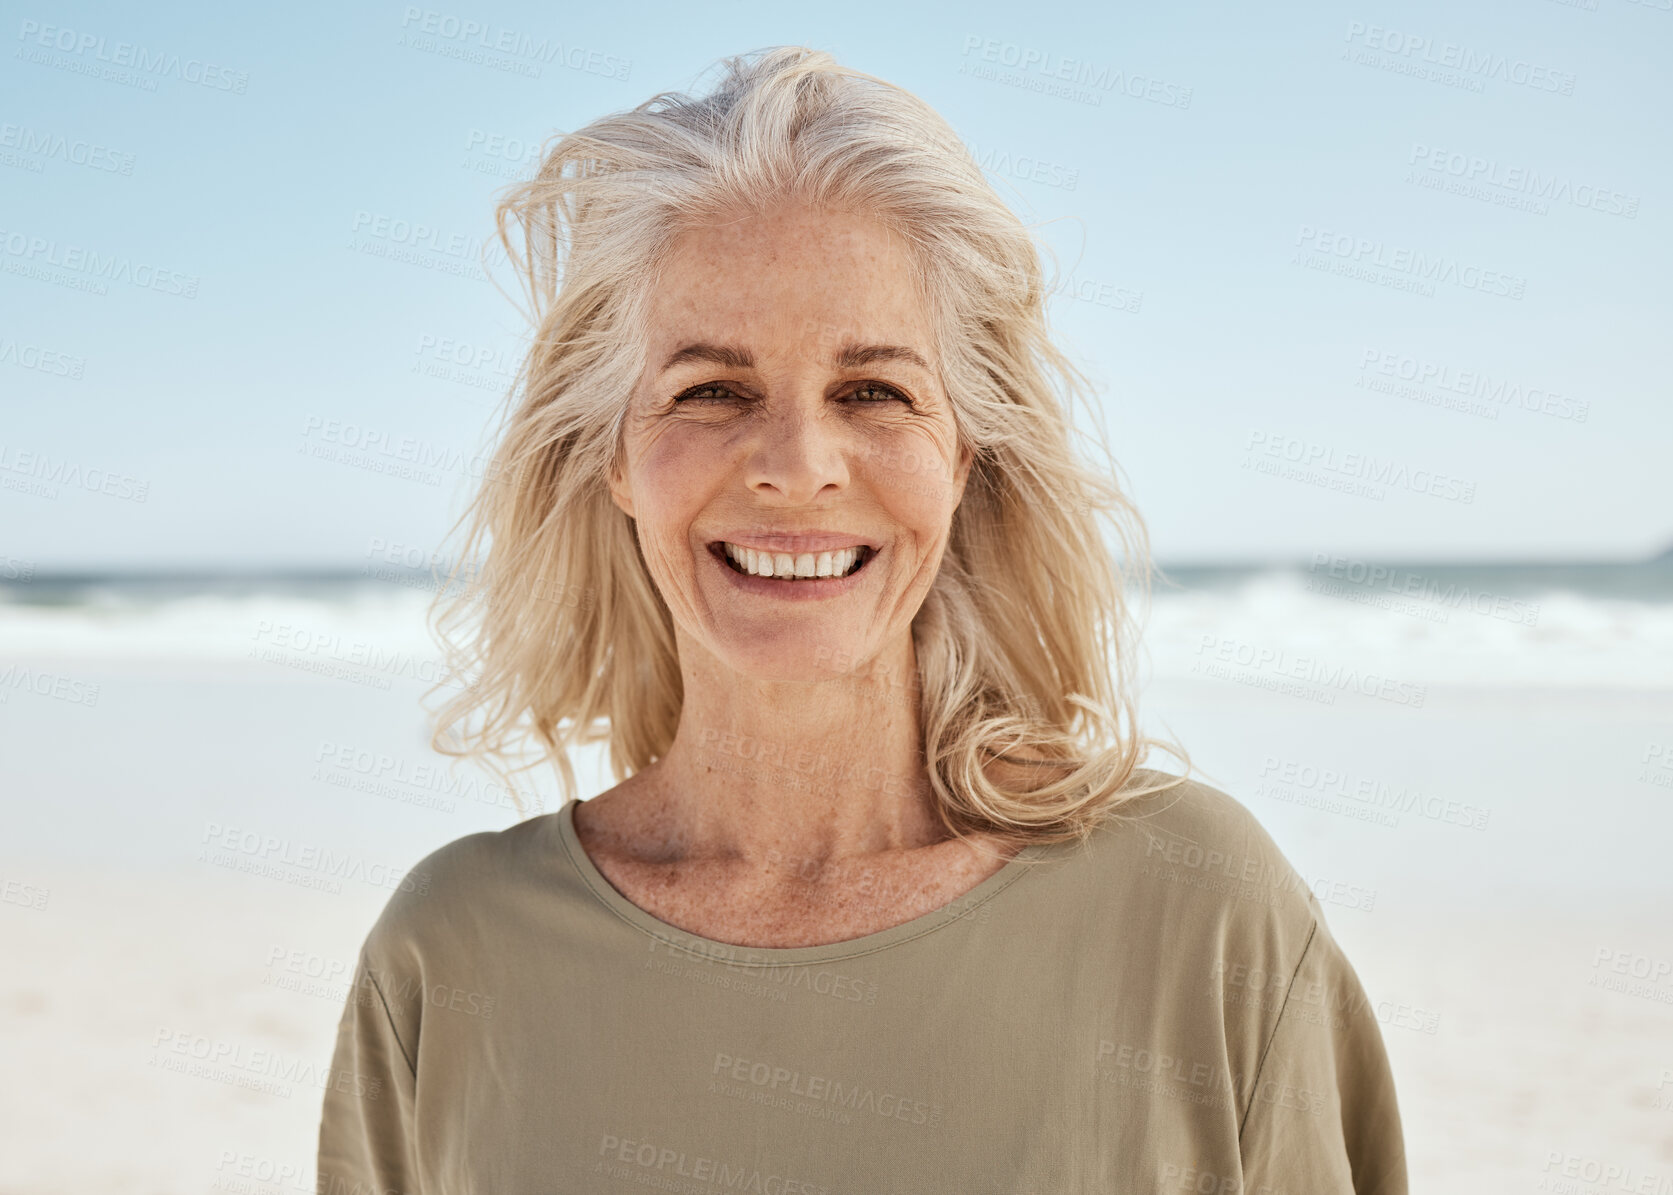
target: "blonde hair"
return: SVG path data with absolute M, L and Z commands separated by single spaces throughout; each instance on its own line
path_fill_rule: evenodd
M 973 463 L 936 580 L 912 623 L 924 755 L 940 818 L 952 834 L 983 832 L 1015 845 L 1086 838 L 1119 804 L 1180 782 L 1143 787 L 1134 772 L 1153 745 L 1190 764 L 1182 749 L 1138 734 L 1131 688 L 1138 630 L 1127 606 L 1124 570 L 1102 533 L 1107 520 L 1148 598 L 1148 533 L 1109 468 L 1092 470 L 1073 451 L 1069 403 L 1090 387 L 1049 339 L 1039 247 L 942 118 L 913 94 L 806 47 L 776 47 L 723 60 L 724 75 L 707 95 L 665 93 L 554 140 L 534 178 L 506 189 L 495 212 L 498 236 L 528 290 L 535 337 L 508 395 L 483 484 L 453 530 L 469 523 L 458 561 L 481 559 L 460 591 L 444 585 L 431 612 L 459 691 L 441 712 L 431 743 L 441 753 L 493 762 L 532 732 L 545 760 L 556 763 L 566 799 L 578 794 L 569 749 L 605 739 L 618 782 L 659 759 L 673 742 L 683 698 L 673 621 L 640 557 L 631 521 L 611 502 L 605 480 L 619 449 L 625 407 L 645 358 L 645 287 L 674 236 L 722 211 L 759 210 L 786 198 L 872 216 L 906 239 L 929 303 L 944 384 Z M 507 234 L 508 217 L 520 224 L 526 251 L 518 253 Z

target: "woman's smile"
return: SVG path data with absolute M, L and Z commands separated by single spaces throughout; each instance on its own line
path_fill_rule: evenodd
M 729 582 L 742 592 L 792 600 L 823 599 L 846 594 L 868 577 L 879 551 L 864 545 L 853 548 L 819 553 L 772 553 L 737 547 L 722 540 L 709 544 L 708 554 L 725 574 Z

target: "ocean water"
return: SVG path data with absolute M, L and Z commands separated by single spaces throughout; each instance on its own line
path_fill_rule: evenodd
M 1212 662 L 1283 672 L 1304 655 L 1348 667 L 1404 672 L 1417 684 L 1673 688 L 1673 552 L 1653 560 L 1635 563 L 1457 564 L 1391 563 L 1320 557 L 1287 565 L 1184 565 L 1164 568 L 1152 582 L 1143 641 L 1156 677 L 1185 676 Z M 314 660 L 346 662 L 373 647 L 432 659 L 435 649 L 423 622 L 437 582 L 427 573 L 392 567 L 356 571 L 225 575 L 66 574 L 0 578 L 0 660 L 50 656 L 68 660 L 238 660 L 283 639 Z

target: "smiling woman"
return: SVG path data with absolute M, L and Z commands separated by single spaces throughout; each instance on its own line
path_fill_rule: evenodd
M 1148 580 L 1143 527 L 1113 477 L 1079 458 L 1069 403 L 1084 385 L 1047 336 L 1039 250 L 938 115 L 901 89 L 796 46 L 733 59 L 709 95 L 663 95 L 562 138 L 500 208 L 501 234 L 528 281 L 536 331 L 458 558 L 483 560 L 440 621 L 464 688 L 441 714 L 435 747 L 493 761 L 531 731 L 569 796 L 562 810 L 445 844 L 421 863 L 424 895 L 396 894 L 367 936 L 341 1022 L 318 1142 L 320 1190 L 636 1190 L 646 1184 L 767 1191 L 1073 1191 L 1153 1189 L 1404 1193 L 1401 1123 L 1375 1014 L 1309 888 L 1242 804 L 1206 784 L 1140 767 L 1155 742 L 1136 730 L 1131 681 L 1135 631 L 1111 534 L 1139 586 Z M 568 750 L 605 739 L 617 785 L 579 801 Z M 522 225 L 526 252 L 513 251 L 505 217 Z

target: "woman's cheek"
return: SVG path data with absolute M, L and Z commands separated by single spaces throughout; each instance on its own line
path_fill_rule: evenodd
M 944 448 L 933 438 L 921 432 L 906 433 L 878 445 L 868 461 L 877 490 L 902 522 L 939 527 L 957 502 L 958 493 L 952 460 Z

